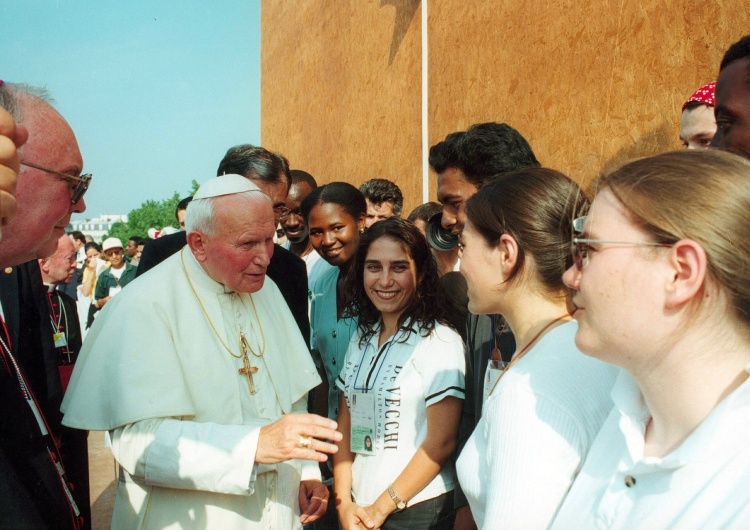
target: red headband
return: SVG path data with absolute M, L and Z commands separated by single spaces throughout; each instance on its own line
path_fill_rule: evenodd
M 715 82 L 711 82 L 696 90 L 682 106 L 682 111 L 684 111 L 687 105 L 691 102 L 698 102 L 711 107 L 715 107 Z

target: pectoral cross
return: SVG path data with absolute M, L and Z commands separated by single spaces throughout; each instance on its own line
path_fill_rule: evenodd
M 248 354 L 248 345 L 244 335 L 240 334 L 240 346 L 242 354 L 243 368 L 238 369 L 238 374 L 247 376 L 248 385 L 251 395 L 255 395 L 256 391 L 253 380 L 252 374 L 258 372 L 258 368 L 250 365 Z

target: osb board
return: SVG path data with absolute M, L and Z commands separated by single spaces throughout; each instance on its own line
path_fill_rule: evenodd
M 546 0 L 475 2 L 447 0 L 429 3 L 429 39 L 431 144 L 443 138 L 446 134 L 480 121 L 504 121 L 516 127 L 530 142 L 541 163 L 560 170 L 579 181 L 589 182 L 602 168 L 630 158 L 679 148 L 679 123 L 681 103 L 699 86 L 715 79 L 721 57 L 728 46 L 750 30 L 750 6 L 747 0 L 700 2 L 685 0 L 594 1 Z
M 262 140 L 264 147 L 280 151 L 289 158 L 292 167 L 306 170 L 316 177 L 319 183 L 341 180 L 357 185 L 371 178 L 387 178 L 397 182 L 407 197 L 419 197 L 421 193 L 421 65 L 419 0 L 379 2 L 307 0 L 296 2 L 281 0 L 265 0 L 262 4 Z M 405 210 L 419 203 L 406 201 Z
M 575 1 L 563 0 L 497 0 L 493 1 L 433 0 L 428 2 L 429 74 L 428 114 L 430 146 L 449 133 L 483 121 L 504 121 L 514 126 L 529 140 L 540 161 L 586 183 L 604 167 L 629 158 L 679 148 L 678 131 L 681 104 L 696 88 L 715 78 L 721 57 L 728 46 L 750 30 L 750 1 L 627 0 Z M 357 185 L 370 178 L 383 177 L 396 181 L 405 193 L 405 212 L 421 202 L 421 8 L 419 0 L 299 0 L 262 0 L 262 145 L 287 154 L 293 166 L 308 170 L 322 182 L 344 180 Z M 430 178 L 430 198 L 435 200 L 435 175 Z

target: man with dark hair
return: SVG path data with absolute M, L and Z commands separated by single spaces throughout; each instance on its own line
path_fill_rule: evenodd
M 442 204 L 442 226 L 455 234 L 460 234 L 466 221 L 465 202 L 485 185 L 505 173 L 523 168 L 540 166 L 528 142 L 512 127 L 504 123 L 491 122 L 472 125 L 467 131 L 450 133 L 445 140 L 431 147 L 429 161 L 431 166 L 438 174 L 438 199 Z M 494 368 L 500 368 L 503 362 L 508 362 L 515 348 L 515 340 L 506 328 L 500 315 L 485 316 L 469 314 L 466 323 L 466 395 L 459 432 L 459 454 L 481 417 L 486 376 L 495 377 L 501 371 L 497 369 L 487 370 L 491 356 Z M 467 502 L 461 489 L 457 488 L 455 492 L 456 520 L 454 528 L 460 530 L 475 528 Z
M 726 149 L 746 158 L 750 159 L 750 34 L 730 46 L 723 58 L 720 65 L 720 71 L 716 86 L 715 99 L 716 104 L 714 109 L 717 129 L 710 146 Z
M 360 186 L 359 190 L 365 197 L 367 205 L 367 211 L 365 223 L 365 228 L 368 228 L 376 222 L 393 216 L 400 217 L 403 206 L 403 196 L 399 187 L 394 183 L 386 179 L 377 178 L 369 180 Z
M 276 225 L 282 216 L 289 212 L 285 202 L 291 177 L 287 160 L 282 155 L 248 144 L 243 144 L 229 149 L 219 165 L 217 177 L 227 174 L 239 174 L 247 178 L 259 187 L 272 201 Z M 278 286 L 294 317 L 307 343 L 309 344 L 308 289 L 305 263 L 289 251 L 275 244 L 267 274 Z M 148 242 L 144 248 L 136 275 L 140 276 L 183 248 L 187 242 L 186 233 L 181 231 Z
M 291 170 L 292 183 L 285 202 L 288 213 L 281 217 L 281 225 L 288 241 L 281 245 L 305 261 L 308 275 L 308 283 L 310 283 L 310 274 L 314 265 L 318 262 L 320 255 L 312 248 L 306 223 L 300 209 L 302 201 L 318 186 L 313 176 L 303 170 Z
M 76 252 L 76 261 L 77 265 L 82 264 L 85 262 L 86 255 L 85 254 L 84 247 L 87 241 L 84 234 L 80 231 L 73 231 L 68 234 L 72 241 Z
M 500 174 L 526 167 L 536 167 L 540 165 L 527 141 L 512 127 L 504 123 L 491 122 L 472 125 L 465 133 L 458 132 L 448 135 L 445 140 L 431 147 L 429 163 L 438 174 L 438 199 L 443 206 L 442 226 L 456 234 L 461 233 L 466 217 L 464 211 L 465 201 L 491 180 Z
M 427 224 L 430 218 L 442 211 L 441 205 L 435 202 L 428 202 L 418 206 L 413 210 L 411 212 L 407 218 L 407 220 L 415 224 L 415 225 L 425 236 Z
M 83 164 L 75 135 L 66 121 L 51 105 L 45 91 L 24 85 L 0 82 L 0 105 L 28 130 L 28 141 L 19 151 L 22 162 L 16 189 L 18 213 L 2 230 L 0 249 L 0 268 L 13 267 L 10 274 L 0 274 L 0 301 L 2 305 L 2 324 L 0 328 L 0 478 L 0 520 L 3 526 L 18 528 L 81 528 L 81 513 L 87 520 L 88 498 L 84 498 L 82 488 L 71 488 L 57 441 L 74 452 L 79 453 L 74 441 L 62 427 L 59 409 L 62 393 L 56 353 L 48 328 L 50 316 L 37 258 L 53 255 L 73 212 L 84 212 L 86 203 L 81 199 L 91 179 L 90 175 L 80 176 Z
M 185 230 L 185 218 L 187 206 L 191 201 L 193 197 L 191 196 L 179 201 L 176 207 L 175 214 L 180 230 Z
M 85 266 L 86 256 L 84 247 L 86 243 L 86 237 L 81 231 L 73 231 L 67 234 L 74 246 L 76 254 L 76 269 L 70 282 L 59 285 L 58 289 L 66 294 L 74 300 L 77 300 L 77 289 L 81 282 L 83 269 Z
M 229 149 L 222 160 L 217 171 L 218 176 L 226 174 L 238 174 L 246 176 L 252 180 L 264 182 L 262 189 L 272 200 L 277 226 L 281 215 L 286 211 L 284 200 L 292 183 L 288 160 L 282 155 L 251 144 L 242 144 Z
M 126 244 L 125 251 L 125 260 L 135 266 L 138 264 L 138 260 L 135 260 L 137 253 L 137 247 L 140 242 L 141 237 L 134 235 L 130 236 Z
M 448 134 L 444 140 L 436 144 L 430 148 L 428 161 L 432 168 L 438 175 L 442 173 L 449 167 L 456 166 L 459 164 L 456 146 L 458 142 L 467 133 L 464 131 L 459 131 Z
M 428 221 L 435 215 L 441 213 L 442 209 L 441 205 L 435 202 L 428 202 L 417 207 L 410 213 L 407 219 L 413 223 L 426 236 Z M 457 266 L 459 259 L 459 248 L 456 247 L 450 250 L 439 250 L 431 247 L 431 251 L 437 262 L 439 275 L 443 277 L 450 272 L 457 271 Z

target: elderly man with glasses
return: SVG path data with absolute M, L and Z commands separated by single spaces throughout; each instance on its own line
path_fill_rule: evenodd
M 16 186 L 17 214 L 3 227 L 0 245 L 0 301 L 1 305 L 0 348 L 0 499 L 0 520 L 4 526 L 19 528 L 55 527 L 64 528 L 88 528 L 90 523 L 86 473 L 82 466 L 69 466 L 69 462 L 87 458 L 86 437 L 61 426 L 59 406 L 63 396 L 53 335 L 49 331 L 50 314 L 37 258 L 46 258 L 54 253 L 73 212 L 84 212 L 85 206 L 83 196 L 91 180 L 91 175 L 82 175 L 83 163 L 75 135 L 65 119 L 52 107 L 45 91 L 24 85 L 0 82 L 0 106 L 28 131 L 28 140 L 17 152 L 21 163 Z

